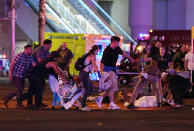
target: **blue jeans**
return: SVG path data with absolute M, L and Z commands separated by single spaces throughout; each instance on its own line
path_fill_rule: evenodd
M 57 92 L 53 92 L 53 97 L 52 106 L 55 106 L 59 104 L 60 100 L 59 96 L 58 96 Z
M 145 79 L 140 78 L 137 83 L 130 99 L 130 103 L 134 103 L 139 93 L 139 90 L 148 83 L 152 84 L 154 90 L 155 90 L 157 104 L 158 103 L 160 102 L 160 97 L 159 90 L 156 85 L 158 80 L 158 77 L 154 76 L 150 76 L 150 74 L 147 79 L 143 80 Z

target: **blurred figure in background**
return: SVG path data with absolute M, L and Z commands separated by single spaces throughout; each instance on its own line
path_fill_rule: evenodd
M 185 70 L 184 65 L 184 60 L 187 49 L 187 45 L 185 44 L 183 44 L 176 52 L 174 56 L 173 57 L 172 62 L 173 60 L 173 68 L 178 71 L 184 71 Z
M 71 78 L 69 71 L 69 68 L 73 58 L 73 55 L 71 50 L 67 48 L 67 43 L 65 42 L 63 42 L 61 46 L 58 48 L 57 52 L 58 52 L 60 56 L 57 61 L 58 66 L 64 71 L 67 71 L 68 76 L 65 76 Z
M 191 47 L 190 52 L 188 52 L 185 56 L 185 71 L 188 71 L 189 70 L 191 74 L 191 78 L 192 90 L 192 96 L 194 96 L 194 47 Z
M 170 59 L 166 52 L 165 48 L 164 47 L 160 47 L 160 53 L 158 61 L 158 68 L 159 68 L 161 72 L 165 72 L 169 67 L 168 66 L 169 61 L 170 63 Z
M 159 48 L 160 50 L 161 44 L 158 40 L 156 43 L 155 41 L 155 44 L 151 47 L 148 57 L 151 57 L 153 59 L 151 60 L 156 60 L 156 62 L 159 58 L 160 54 Z

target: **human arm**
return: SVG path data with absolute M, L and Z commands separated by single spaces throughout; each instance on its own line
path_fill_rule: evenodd
M 13 73 L 14 67 L 17 62 L 17 60 L 18 62 L 21 57 L 22 53 L 19 54 L 14 58 L 15 59 L 11 61 L 10 67 L 9 71 L 10 71 L 9 75 L 9 79 L 12 80 L 13 78 Z
M 62 46 L 61 44 L 56 51 L 59 52 L 61 50 Z
M 72 61 L 72 58 L 70 58 L 69 63 L 68 61 L 67 67 L 69 67 Z
M 102 74 L 104 68 L 104 64 L 102 63 L 100 63 L 100 74 Z
M 12 80 L 13 78 L 13 68 L 15 64 L 15 62 L 13 60 L 10 65 L 10 71 L 9 76 L 9 80 Z
M 187 71 L 188 63 L 188 54 L 186 54 L 185 57 L 184 61 L 184 65 L 185 71 Z
M 145 62 L 151 61 L 153 59 L 147 55 L 146 54 L 144 58 Z
M 94 72 L 97 72 L 98 70 L 98 68 L 96 64 L 96 58 L 95 57 L 97 56 L 93 55 L 89 58 L 91 58 L 92 65 Z
M 46 68 L 53 68 L 56 74 L 62 79 L 64 83 L 67 83 L 67 81 L 65 77 L 63 75 L 62 71 L 60 71 L 57 65 L 53 62 L 49 62 L 46 64 Z
M 70 49 L 68 54 L 69 56 L 69 60 L 67 64 L 67 67 L 69 67 L 72 62 L 73 57 L 73 53 L 71 51 Z
M 172 59 L 172 66 L 174 70 L 174 67 L 177 61 L 180 57 L 180 53 L 178 52 L 176 52 Z
M 36 63 L 34 62 L 32 62 L 32 66 L 35 67 L 36 65 Z
M 186 72 L 187 70 L 188 60 L 185 59 L 184 62 L 184 66 Z
M 39 64 L 43 59 L 41 58 L 37 58 Z
M 157 85 L 158 83 L 159 92 L 161 97 L 163 98 L 162 83 L 162 80 L 160 76 L 158 79 Z
M 128 59 L 133 63 L 134 61 L 134 59 L 128 55 L 125 51 L 123 51 L 122 55 Z

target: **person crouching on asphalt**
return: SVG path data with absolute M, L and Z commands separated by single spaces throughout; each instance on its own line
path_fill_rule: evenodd
M 187 78 L 185 78 L 177 74 L 176 71 L 172 70 L 168 70 L 169 75 L 168 76 L 167 80 L 169 85 L 168 88 L 170 89 L 173 99 L 174 103 L 173 107 L 179 108 L 184 106 L 183 97 L 187 95 L 185 94 L 188 94 L 192 88 L 192 86 L 189 79 Z
M 158 67 L 157 66 L 157 62 L 156 60 L 152 60 L 150 64 L 151 65 L 145 66 L 144 71 L 142 71 L 141 76 L 140 74 L 139 80 L 136 85 L 134 90 L 130 99 L 129 105 L 127 107 L 128 109 L 135 108 L 134 103 L 138 95 L 140 89 L 148 83 L 152 84 L 153 89 L 154 87 L 156 97 L 157 105 L 157 107 L 161 107 L 160 96 L 159 90 L 156 85 L 157 85 L 157 81 L 158 83 L 160 76 L 161 78 L 161 73 Z

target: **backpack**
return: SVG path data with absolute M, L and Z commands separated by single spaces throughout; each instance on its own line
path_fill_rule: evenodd
M 82 55 L 84 56 L 79 57 L 75 64 L 75 68 L 77 71 L 81 71 L 82 70 L 86 67 L 91 64 L 91 62 L 87 65 L 84 64 L 85 59 L 86 59 L 89 54 L 88 53 L 86 54 Z

